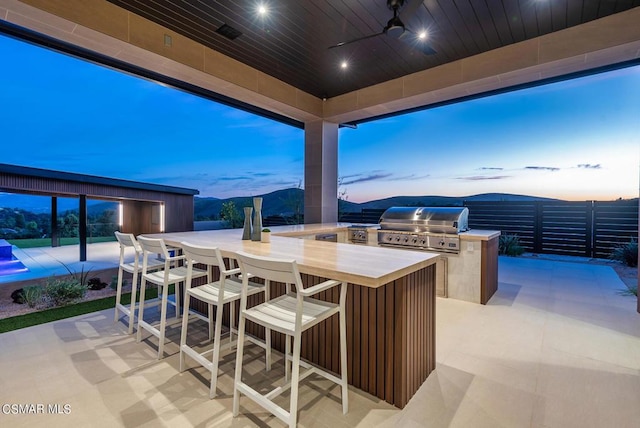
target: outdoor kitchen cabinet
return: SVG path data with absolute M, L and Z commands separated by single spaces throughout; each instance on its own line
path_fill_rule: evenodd
M 461 246 L 459 254 L 447 254 L 447 297 L 482 304 L 486 304 L 497 290 L 498 286 L 498 240 L 500 235 L 499 231 L 471 230 L 460 234 Z
M 459 243 L 459 253 L 442 252 L 438 265 L 436 281 L 436 293 L 438 297 L 457 299 L 482 304 L 486 304 L 498 289 L 498 242 L 501 231 L 489 230 L 472 230 L 458 233 Z M 379 227 L 362 228 L 367 232 L 367 240 L 362 243 L 371 246 L 379 246 L 378 237 Z M 398 251 L 438 252 L 437 249 L 410 248 L 400 245 L 387 247 Z

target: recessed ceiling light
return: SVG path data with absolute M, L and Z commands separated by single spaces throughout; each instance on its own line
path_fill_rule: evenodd
M 418 39 L 422 41 L 426 40 L 428 37 L 428 32 L 425 30 L 424 30 L 419 33 L 418 34 Z
M 347 61 L 342 61 L 340 65 L 341 68 L 344 69 L 348 68 L 348 64 Z
M 260 4 L 257 10 L 259 15 L 264 16 L 266 16 L 268 12 L 266 5 L 262 4 Z

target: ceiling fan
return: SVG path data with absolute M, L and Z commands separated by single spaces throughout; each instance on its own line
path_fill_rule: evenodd
M 408 32 L 419 36 L 405 26 L 400 17 L 400 10 L 405 4 L 409 4 L 403 9 L 403 15 L 405 18 L 411 16 L 423 2 L 423 0 L 387 0 L 387 7 L 393 12 L 393 16 L 387 23 L 381 32 L 338 43 L 329 47 L 331 49 L 340 47 L 357 42 L 383 35 L 387 35 L 407 42 L 410 41 L 403 36 Z M 412 44 L 413 47 L 418 48 L 424 53 L 428 55 L 437 53 L 431 46 L 423 42 L 420 46 Z

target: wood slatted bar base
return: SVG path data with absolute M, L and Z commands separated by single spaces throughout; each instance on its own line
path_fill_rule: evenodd
M 178 247 L 182 241 L 205 246 L 219 246 L 223 256 L 233 258 L 237 251 L 270 257 L 296 260 L 306 287 L 330 279 L 348 282 L 347 307 L 348 380 L 351 385 L 401 408 L 405 406 L 435 367 L 435 321 L 436 277 L 440 256 L 434 253 L 413 251 L 401 251 L 382 247 L 346 244 L 294 238 L 276 235 L 287 233 L 303 234 L 335 231 L 342 226 L 335 224 L 283 226 L 275 228 L 270 244 L 240 239 L 243 231 L 238 229 L 160 234 L 152 235 Z M 302 358 L 338 374 L 340 365 L 338 317 L 333 317 L 306 331 L 302 337 L 301 350 Z M 334 290 L 320 293 L 314 297 L 338 303 L 338 292 Z M 263 339 L 264 329 L 248 322 L 246 332 Z M 273 332 L 272 347 L 284 352 L 284 338 Z M 271 297 L 285 293 L 285 284 L 271 283 L 270 287 Z M 262 297 L 252 296 L 247 302 L 248 308 L 260 302 Z M 229 309 L 223 315 L 223 322 L 229 326 Z M 236 305 L 234 313 L 236 320 L 239 312 Z
M 349 289 L 347 304 L 347 336 L 349 377 L 349 383 L 402 409 L 435 368 L 435 274 L 436 266 L 432 265 L 378 288 L 372 288 L 354 285 Z

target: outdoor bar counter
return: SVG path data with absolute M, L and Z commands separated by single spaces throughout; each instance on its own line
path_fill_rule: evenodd
M 345 223 L 272 227 L 271 243 L 265 243 L 241 240 L 242 230 L 238 229 L 150 234 L 144 236 L 163 238 L 167 244 L 179 246 L 180 242 L 219 247 L 224 257 L 232 257 L 236 251 L 241 250 L 258 255 L 292 259 L 297 261 L 305 285 L 317 284 L 328 278 L 348 282 L 347 307 L 347 351 L 349 383 L 400 408 L 404 407 L 435 367 L 435 286 L 437 254 L 413 251 L 399 251 L 387 248 L 295 238 L 317 233 L 330 233 L 345 229 Z M 339 374 L 339 354 L 338 317 L 336 316 L 312 328 L 303 334 L 302 357 Z M 320 293 L 317 298 L 338 302 L 339 291 L 335 289 Z M 274 332 L 271 343 L 275 348 L 284 351 L 284 339 Z M 284 293 L 284 284 L 272 284 L 272 296 Z M 264 331 L 255 326 L 253 332 L 247 324 L 247 332 L 263 337 Z M 249 305 L 257 303 L 249 300 Z

